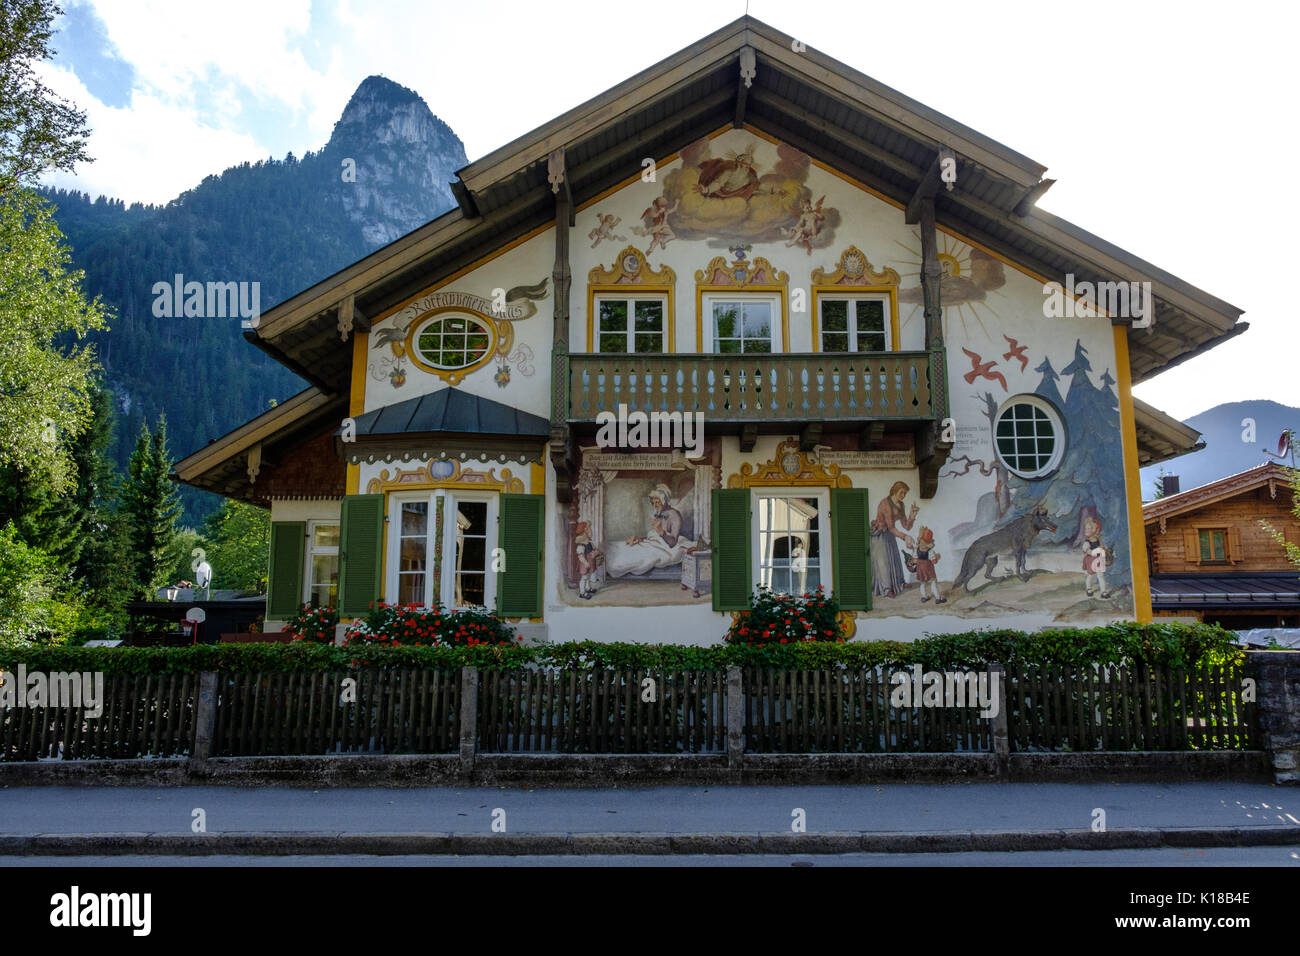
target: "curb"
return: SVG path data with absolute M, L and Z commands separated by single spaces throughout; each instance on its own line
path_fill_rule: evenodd
M 162 833 L 34 834 L 0 834 L 0 856 L 238 855 L 245 856 L 323 855 L 529 856 L 534 855 L 688 855 L 1009 852 L 1027 851 L 1280 846 L 1300 845 L 1300 827 L 1261 827 L 1133 828 L 1094 832 L 1090 830 L 878 832 L 783 833 L 571 833 L 543 834 L 361 833 L 313 832 L 285 833 L 232 832 L 208 834 Z

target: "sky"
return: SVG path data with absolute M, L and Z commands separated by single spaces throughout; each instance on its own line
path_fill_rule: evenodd
M 378 73 L 416 91 L 462 140 L 472 162 L 746 13 L 1047 166 L 1056 183 L 1038 205 L 1244 310 L 1248 332 L 1135 388 L 1137 396 L 1181 419 L 1223 402 L 1263 398 L 1300 407 L 1300 332 L 1285 300 L 1295 253 L 1284 233 L 1296 223 L 1300 127 L 1294 120 L 1300 81 L 1294 45 L 1300 9 L 1292 0 L 1241 0 L 1225 3 L 1137 0 L 1063 3 L 1013 0 L 847 3 L 842 0 L 661 0 L 634 3 L 404 0 L 64 0 L 53 60 L 42 69 L 43 80 L 88 113 L 92 162 L 49 183 L 131 201 L 163 203 L 230 165 L 321 148 L 354 90 L 366 76 Z

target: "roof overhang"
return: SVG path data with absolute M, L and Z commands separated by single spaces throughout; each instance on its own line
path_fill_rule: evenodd
M 1143 520 L 1146 525 L 1179 514 L 1199 509 L 1213 503 L 1267 486 L 1275 495 L 1279 488 L 1284 490 L 1292 488 L 1293 477 L 1287 468 L 1274 462 L 1267 462 L 1251 469 L 1172 495 L 1143 504 Z
M 1206 443 L 1201 440 L 1201 433 L 1135 397 L 1133 398 L 1139 465 L 1144 467 L 1171 459 L 1178 456 L 1203 449 Z

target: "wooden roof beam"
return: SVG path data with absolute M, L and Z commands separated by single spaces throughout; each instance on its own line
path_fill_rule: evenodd
M 944 184 L 950 192 L 954 189 L 956 166 L 956 157 L 952 150 L 945 147 L 940 149 L 922 177 L 905 210 L 905 224 L 918 224 L 921 220 L 922 205 L 925 201 L 932 199 Z M 949 181 L 944 179 L 945 170 L 951 170 L 950 176 L 954 177 Z
M 752 47 L 746 46 L 741 49 L 739 56 L 739 74 L 735 113 L 733 120 L 733 128 L 738 129 L 742 128 L 744 124 L 748 93 L 756 74 L 756 54 Z

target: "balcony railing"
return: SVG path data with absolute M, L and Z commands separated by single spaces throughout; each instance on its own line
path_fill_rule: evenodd
M 570 385 L 569 421 L 592 421 L 601 412 L 617 413 L 620 404 L 630 411 L 703 413 L 708 421 L 729 422 L 924 419 L 934 418 L 930 385 L 931 353 L 919 352 L 830 353 L 721 355 L 713 354 L 641 355 L 617 354 L 572 354 L 569 358 Z

